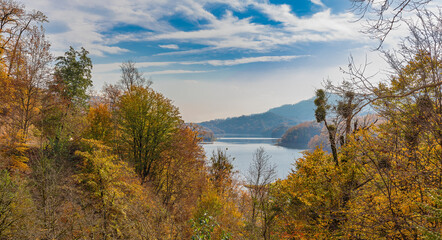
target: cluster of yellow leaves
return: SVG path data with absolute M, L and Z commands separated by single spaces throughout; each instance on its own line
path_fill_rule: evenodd
M 192 220 L 195 224 L 194 229 L 199 227 L 202 228 L 211 226 L 201 226 L 201 222 L 211 225 L 214 228 L 207 232 L 207 238 L 200 238 L 203 239 L 231 239 L 225 237 L 229 236 L 234 238 L 233 239 L 241 239 L 244 235 L 243 229 L 244 225 L 242 217 L 243 217 L 242 213 L 239 211 L 237 203 L 228 192 L 221 193 L 208 181 L 209 188 L 204 192 L 200 198 Z M 210 221 L 204 222 L 203 219 L 210 219 Z
M 85 142 L 91 146 L 90 152 L 77 152 L 78 155 L 84 158 L 82 166 L 82 172 L 73 177 L 84 187 L 84 192 L 92 201 L 94 208 L 101 213 L 102 218 L 97 224 L 103 231 L 104 237 L 121 236 L 120 229 L 122 224 L 126 219 L 126 212 L 132 202 L 136 200 L 141 195 L 142 191 L 141 183 L 133 170 L 124 162 L 118 160 L 116 156 L 109 154 L 110 149 L 99 142 L 94 140 L 85 140 Z
M 101 103 L 97 103 L 96 105 L 89 108 L 89 112 L 87 116 L 88 127 L 85 134 L 89 138 L 93 139 L 100 140 L 106 143 L 110 142 L 112 137 L 112 114 L 109 109 L 105 104 Z
M 22 130 L 21 132 L 20 130 L 14 134 L 15 133 L 8 132 L 0 137 L 0 143 L 1 147 L 0 150 L 0 154 L 3 158 L 1 169 L 7 169 L 14 172 L 18 172 L 27 173 L 30 169 L 28 165 L 29 158 L 28 158 L 26 153 L 29 148 L 25 141 L 23 138 Z
M 274 185 L 272 190 L 272 194 L 275 198 L 275 207 L 277 210 L 277 224 L 276 235 L 283 239 L 299 238 L 300 239 L 323 238 L 333 233 L 333 228 L 341 213 L 339 208 L 340 204 L 340 183 L 344 180 L 339 170 L 330 155 L 322 150 L 318 148 L 312 152 L 306 152 L 303 157 L 298 160 L 296 164 L 296 168 L 286 179 L 277 181 Z

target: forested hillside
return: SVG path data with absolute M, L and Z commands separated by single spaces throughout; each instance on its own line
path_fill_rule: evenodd
M 321 131 L 323 127 L 322 125 L 315 122 L 304 122 L 288 129 L 281 138 L 278 144 L 285 147 L 301 149 L 305 149 L 309 148 L 308 144 L 312 138 L 316 136 L 321 134 Z
M 263 113 L 224 119 L 219 119 L 198 123 L 202 126 L 211 130 L 217 135 L 230 134 L 257 135 L 266 137 L 279 138 L 283 136 L 290 128 L 298 124 L 315 120 L 315 110 L 314 97 L 301 101 L 295 104 L 289 104 L 274 108 L 271 109 Z M 327 96 L 329 102 L 333 104 L 339 101 L 340 96 L 336 94 L 331 93 Z M 361 112 L 360 115 L 368 114 L 374 111 L 366 106 Z M 309 140 L 305 144 L 306 146 Z
M 216 134 L 222 135 L 223 134 L 236 134 L 253 135 L 270 136 L 271 132 L 276 128 L 281 126 L 294 125 L 298 122 L 297 121 L 287 118 L 281 116 L 270 112 L 265 112 L 267 113 L 248 115 L 250 116 L 243 116 L 224 119 L 213 120 L 211 121 L 199 123 L 202 126 L 211 130 Z
M 220 149 L 209 156 L 204 156 L 198 127 L 184 123 L 177 107 L 165 96 L 151 87 L 151 83 L 138 70 L 134 62 L 121 63 L 121 77 L 118 83 L 106 86 L 101 92 L 91 95 L 93 64 L 86 49 L 69 47 L 62 56 L 52 57 L 42 24 L 47 20 L 43 13 L 29 10 L 15 1 L 0 0 L 0 239 L 289 239 L 442 239 L 442 12 L 425 10 L 427 1 L 399 1 L 399 5 L 388 5 L 398 1 L 383 1 L 380 9 L 371 1 L 354 1 L 355 7 L 379 17 L 374 32 L 382 39 L 400 19 L 401 11 L 416 15 L 416 21 L 408 22 L 409 36 L 401 41 L 400 49 L 384 52 L 390 64 L 390 70 L 384 80 L 372 84 L 358 65 L 350 64 L 350 76 L 343 83 L 316 90 L 313 109 L 316 122 L 311 127 L 324 126 L 330 152 L 318 147 L 295 162 L 293 170 L 285 179 L 276 179 L 275 167 L 270 164 L 268 155 L 263 148 L 256 149 L 246 178 L 240 182 L 232 163 L 232 156 Z M 287 120 L 270 112 L 253 119 L 245 117 L 235 120 L 267 129 Z M 370 104 L 382 121 L 362 121 L 356 116 Z M 328 94 L 339 95 L 338 101 L 329 101 Z M 383 24 L 390 19 L 387 10 L 393 12 L 397 18 Z
M 314 98 L 312 98 L 307 100 L 301 101 L 295 104 L 280 106 L 282 107 L 273 108 L 264 113 L 245 116 L 235 117 L 224 119 L 219 119 L 200 123 L 198 124 L 210 129 L 216 134 L 241 134 L 258 135 L 278 138 L 282 136 L 286 130 L 295 125 L 306 121 L 310 121 L 314 120 Z

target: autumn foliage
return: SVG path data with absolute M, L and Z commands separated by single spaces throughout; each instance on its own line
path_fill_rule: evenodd
M 197 128 L 184 122 L 172 101 L 153 89 L 132 62 L 122 63 L 122 81 L 108 86 L 99 94 L 90 96 L 92 62 L 84 48 L 78 51 L 71 47 L 64 55 L 56 58 L 51 56 L 42 25 L 47 19 L 41 12 L 30 12 L 14 1 L 0 0 L 0 239 L 442 239 L 442 104 L 440 15 L 435 24 L 424 25 L 409 38 L 411 45 L 403 46 L 401 62 L 388 54 L 393 73 L 386 80 L 369 88 L 346 86 L 339 87 L 341 100 L 335 106 L 327 102 L 327 91 L 317 90 L 316 121 L 324 123 L 324 134 L 330 152 L 320 147 L 305 153 L 296 161 L 290 174 L 284 179 L 276 179 L 275 168 L 268 163 L 269 157 L 261 147 L 255 153 L 246 182 L 241 182 L 233 166 L 234 157 L 222 148 L 205 157 Z M 366 100 L 377 111 L 364 123 L 356 115 Z M 320 129 L 321 124 L 309 123 L 307 127 Z M 290 131 L 301 131 L 304 126 L 300 125 Z M 425 38 L 431 31 L 433 38 Z

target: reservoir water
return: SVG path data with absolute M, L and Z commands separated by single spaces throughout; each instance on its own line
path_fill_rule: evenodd
M 207 159 L 210 159 L 213 151 L 217 151 L 218 148 L 225 150 L 229 156 L 236 159 L 233 162 L 235 170 L 239 171 L 240 178 L 244 178 L 248 171 L 250 163 L 252 162 L 254 152 L 260 147 L 263 147 L 266 152 L 270 157 L 270 163 L 276 165 L 277 178 L 285 178 L 294 167 L 293 165 L 297 159 L 302 156 L 303 149 L 291 149 L 275 145 L 277 139 L 273 138 L 251 137 L 232 136 L 226 137 L 217 138 L 216 142 L 203 144 Z

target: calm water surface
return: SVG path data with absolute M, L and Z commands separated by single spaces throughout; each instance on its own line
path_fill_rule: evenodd
M 224 137 L 222 138 L 218 138 L 214 143 L 203 144 L 203 147 L 206 153 L 208 159 L 212 156 L 212 152 L 217 150 L 217 148 L 226 149 L 227 154 L 234 158 L 233 164 L 236 170 L 238 170 L 242 178 L 247 174 L 250 163 L 252 162 L 253 154 L 259 147 L 263 147 L 267 154 L 271 157 L 269 161 L 276 165 L 277 177 L 282 179 L 286 177 L 293 167 L 293 163 L 300 157 L 301 157 L 304 150 L 286 148 L 275 145 L 277 139 L 273 138 L 247 137 Z

